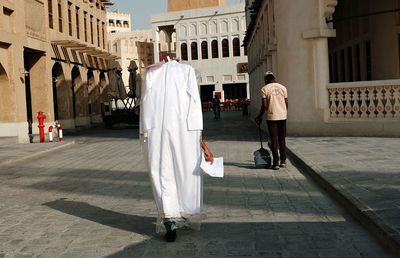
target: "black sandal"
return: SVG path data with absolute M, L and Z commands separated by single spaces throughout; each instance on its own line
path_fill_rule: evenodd
M 177 236 L 176 231 L 176 226 L 174 221 L 168 220 L 164 222 L 164 225 L 167 231 L 167 232 L 164 237 L 167 242 L 173 242 L 175 241 Z

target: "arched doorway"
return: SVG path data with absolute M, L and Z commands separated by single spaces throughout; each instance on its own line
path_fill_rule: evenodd
M 72 116 L 74 119 L 77 115 L 76 100 L 76 93 L 78 89 L 78 88 L 81 84 L 82 81 L 79 69 L 77 68 L 79 67 L 74 66 L 71 72 L 71 82 L 72 100 Z
M 100 102 L 102 102 L 106 101 L 107 89 L 106 87 L 107 85 L 106 77 L 104 72 L 100 72 L 99 78 L 99 82 L 100 88 L 99 86 L 100 96 Z
M 93 75 L 93 70 L 88 70 L 87 75 L 87 81 L 88 99 L 88 109 L 89 117 L 92 118 L 92 114 L 96 114 L 96 109 L 95 105 L 96 105 L 97 94 L 96 90 L 98 89 L 95 84 L 94 73 Z
M 0 62 L 0 108 L 3 112 L 0 112 L 0 122 L 5 121 L 11 121 L 12 117 L 12 116 L 11 112 L 5 112 L 4 111 L 9 110 L 12 104 L 12 98 L 10 98 L 10 88 L 9 79 L 6 72 L 4 68 Z
M 61 88 L 62 84 L 65 80 L 64 74 L 63 71 L 61 64 L 57 62 L 53 65 L 52 72 L 52 79 L 53 97 L 54 113 L 54 117 L 55 121 L 60 119 L 60 112 L 63 108 L 60 105 L 62 97 L 63 96 Z

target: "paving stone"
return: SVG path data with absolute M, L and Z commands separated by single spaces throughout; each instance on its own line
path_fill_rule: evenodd
M 226 163 L 225 177 L 217 179 L 204 175 L 204 205 L 205 217 L 200 231 L 179 230 L 176 243 L 166 243 L 162 236 L 155 233 L 155 224 L 157 213 L 137 134 L 138 128 L 111 130 L 97 129 L 77 134 L 69 139 L 76 144 L 59 150 L 58 155 L 49 160 L 46 156 L 0 167 L 0 258 L 28 255 L 35 257 L 105 257 L 109 258 L 132 257 L 318 257 L 334 254 L 331 247 L 336 247 L 346 257 L 389 257 L 386 253 L 367 232 L 289 162 L 287 168 L 277 171 L 253 168 L 253 152 L 259 148 L 257 129 L 237 112 L 224 112 L 222 119 L 214 122 L 210 113 L 206 113 L 204 136 L 207 143 L 216 156 L 223 156 Z M 307 155 L 316 154 L 310 147 Z M 364 183 L 369 184 L 368 180 L 363 176 Z M 329 147 L 330 141 L 322 143 Z

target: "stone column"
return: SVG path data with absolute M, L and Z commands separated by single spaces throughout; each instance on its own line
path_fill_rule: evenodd
M 290 0 L 275 0 L 274 3 L 275 30 L 277 42 L 277 79 L 287 86 L 289 95 L 289 103 L 288 126 L 289 132 L 301 135 L 308 135 L 323 134 L 324 123 L 327 119 L 328 106 L 328 93 L 326 89 L 329 79 L 328 37 L 335 37 L 335 31 L 329 27 L 326 22 L 326 18 L 331 16 L 337 3 L 337 0 L 305 0 L 300 3 L 295 4 Z
M 154 41 L 153 39 L 154 53 L 154 63 L 158 63 L 160 61 L 159 58 L 160 50 L 159 46 L 160 40 L 160 31 L 158 27 L 157 26 L 153 26 L 153 35 Z
M 315 102 L 316 108 L 322 110 L 324 115 L 323 118 L 326 123 L 329 117 L 329 97 L 327 89 L 327 85 L 329 84 L 329 60 L 328 37 L 336 37 L 336 31 L 326 24 L 326 19 L 331 17 L 335 10 L 337 4 L 337 0 L 319 0 L 319 10 L 318 14 L 320 25 L 318 29 L 311 29 L 303 32 L 303 39 L 311 41 L 312 45 L 311 45 L 313 53 L 313 66 L 315 89 L 315 95 L 316 99 Z

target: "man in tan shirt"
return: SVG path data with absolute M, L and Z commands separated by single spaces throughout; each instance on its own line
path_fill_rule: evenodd
M 276 170 L 280 167 L 286 167 L 286 145 L 285 141 L 286 133 L 286 124 L 288 104 L 287 88 L 282 85 L 275 82 L 275 77 L 272 72 L 267 72 L 264 78 L 266 85 L 261 90 L 262 103 L 259 115 L 255 119 L 256 123 L 260 125 L 264 114 L 266 111 L 266 117 L 271 143 L 271 149 L 273 157 L 273 163 L 272 168 Z M 279 156 L 278 153 L 278 147 L 279 149 Z

